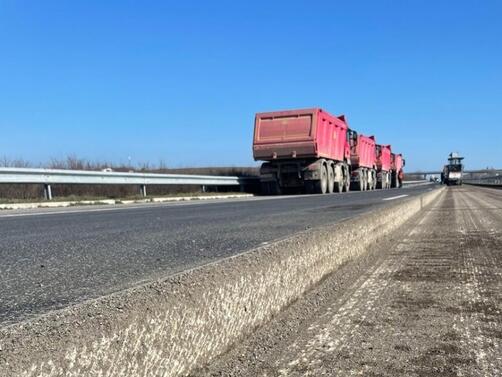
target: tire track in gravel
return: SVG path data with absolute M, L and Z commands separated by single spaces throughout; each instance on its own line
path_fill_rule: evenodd
M 324 361 L 334 358 L 351 358 L 356 353 L 363 352 L 363 347 L 372 351 L 376 333 L 368 330 L 372 328 L 375 330 L 384 328 L 375 320 L 378 315 L 378 311 L 383 301 L 387 301 L 396 283 L 391 278 L 402 265 L 403 253 L 411 239 L 406 239 L 397 246 L 395 251 L 375 269 L 370 273 L 364 276 L 356 282 L 350 296 L 346 302 L 340 305 L 333 305 L 338 309 L 328 308 L 326 314 L 321 317 L 319 323 L 309 327 L 307 331 L 300 340 L 291 345 L 288 349 L 276 363 L 279 375 L 287 376 L 316 375 L 329 375 L 331 370 L 331 364 Z M 410 233 L 410 235 L 416 232 L 429 216 L 425 216 Z M 375 360 L 370 360 L 362 363 L 361 371 L 367 370 L 366 366 L 371 366 Z M 341 365 L 336 374 L 350 371 L 354 367 L 346 368 Z M 291 355 L 299 355 L 293 359 Z M 309 339 L 306 343 L 303 339 Z
M 501 375 L 502 359 L 500 355 L 501 341 L 501 305 L 502 297 L 500 293 L 501 281 L 501 256 L 502 244 L 500 234 L 496 231 L 501 227 L 502 211 L 496 207 L 501 205 L 491 196 L 485 195 L 481 192 L 459 190 L 457 197 L 458 202 L 473 209 L 472 211 L 464 211 L 459 226 L 461 230 L 461 250 L 464 260 L 464 268 L 460 272 L 464 278 L 463 285 L 459 291 L 462 301 L 463 309 L 454 319 L 463 335 L 462 342 L 467 343 L 469 349 L 475 358 L 478 369 L 473 369 L 470 375 L 491 376 Z

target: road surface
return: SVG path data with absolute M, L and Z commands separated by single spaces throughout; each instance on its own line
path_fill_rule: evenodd
M 415 376 L 502 376 L 502 190 L 498 190 L 463 186 L 448 188 L 434 204 L 406 223 L 391 241 L 377 246 L 365 257 L 345 266 L 255 334 L 234 350 L 197 375 L 226 376 Z
M 309 227 L 340 221 L 393 201 L 397 201 L 433 189 L 431 185 L 404 188 L 406 189 L 330 195 L 267 197 L 223 201 L 107 207 L 92 207 L 11 212 L 0 212 L 0 326 L 15 323 L 55 309 L 104 295 L 160 277 L 166 276 L 242 252 Z

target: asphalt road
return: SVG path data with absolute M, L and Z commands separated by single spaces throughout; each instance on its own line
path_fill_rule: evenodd
M 448 188 L 437 201 L 409 221 L 385 244 L 375 246 L 368 256 L 347 264 L 257 332 L 197 376 L 355 376 L 482 376 L 502 376 L 502 191 L 498 190 L 463 186 Z
M 399 189 L 361 193 L 357 192 L 329 195 L 266 197 L 219 201 L 109 207 L 89 207 L 0 213 L 0 326 L 15 323 L 52 310 L 110 293 L 236 254 L 307 228 L 339 221 L 387 204 L 433 189 L 430 184 Z

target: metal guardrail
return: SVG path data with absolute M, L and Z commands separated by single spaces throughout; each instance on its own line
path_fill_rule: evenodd
M 0 184 L 40 184 L 44 186 L 44 194 L 47 200 L 52 200 L 52 190 L 51 185 L 60 184 L 116 185 L 135 185 L 139 186 L 141 195 L 146 196 L 147 192 L 146 189 L 147 185 L 189 185 L 212 186 L 242 186 L 252 184 L 259 182 L 259 177 L 253 177 L 221 176 L 201 175 L 164 174 L 146 173 L 93 171 L 73 170 L 43 169 L 19 168 L 0 168 Z M 427 181 L 405 181 L 402 185 L 410 185 L 427 183 Z
M 479 186 L 490 187 L 502 187 L 502 176 L 497 176 L 489 177 L 485 177 L 477 179 L 474 179 L 464 180 L 464 183 L 467 184 Z
M 48 200 L 52 199 L 51 185 L 58 184 L 121 185 L 139 185 L 142 196 L 146 196 L 146 185 L 189 185 L 212 186 L 240 186 L 256 182 L 258 178 L 250 177 L 224 176 L 170 174 L 136 173 L 69 170 L 43 169 L 13 168 L 0 168 L 0 184 L 43 184 L 45 188 L 45 195 Z

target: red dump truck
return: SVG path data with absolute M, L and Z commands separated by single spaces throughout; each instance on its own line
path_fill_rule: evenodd
M 353 130 L 349 130 L 349 141 L 351 149 L 351 188 L 362 191 L 376 189 L 377 184 L 376 155 L 376 144 L 374 136 L 366 136 L 359 134 Z
M 327 193 L 349 191 L 351 185 L 360 191 L 377 188 L 390 188 L 391 176 L 391 152 L 390 145 L 376 145 L 374 137 L 361 135 L 350 129 L 343 115 L 336 117 L 318 108 L 306 109 L 258 113 L 255 118 L 253 146 L 253 155 L 255 160 L 265 161 L 260 168 L 260 179 L 263 194 L 278 194 L 289 191 L 312 193 Z
M 376 145 L 377 169 L 377 187 L 381 189 L 386 189 L 391 187 L 391 151 L 391 145 Z
M 403 177 L 404 179 L 404 173 L 403 169 L 405 165 L 405 161 L 403 158 L 402 154 L 397 154 L 391 153 L 391 188 L 398 188 L 402 187 Z
M 253 153 L 255 160 L 262 160 L 267 161 L 261 166 L 260 173 L 262 191 L 267 194 L 277 194 L 290 190 L 303 190 L 308 193 L 327 193 L 348 191 L 350 183 L 350 148 L 347 135 L 348 127 L 343 116 L 336 117 L 318 108 L 311 109 L 258 113 L 255 118 Z

